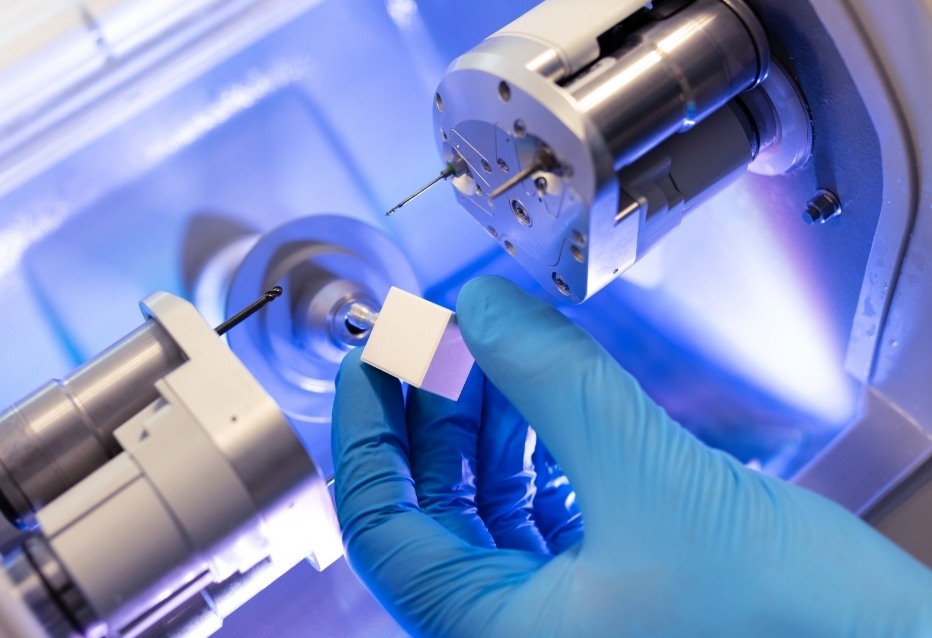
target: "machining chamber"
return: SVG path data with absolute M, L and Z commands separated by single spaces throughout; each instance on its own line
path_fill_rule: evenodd
M 179 3 L 133 1 L 92 6 L 93 30 L 68 2 L 31 15 L 50 42 L 4 33 L 16 46 L 0 63 L 5 90 L 0 96 L 0 292 L 7 301 L 0 316 L 0 407 L 13 404 L 52 378 L 62 378 L 140 325 L 137 302 L 157 289 L 190 299 L 212 325 L 278 281 L 290 296 L 229 334 L 228 345 L 281 407 L 324 477 L 331 471 L 327 415 L 335 367 L 351 336 L 333 341 L 338 309 L 357 300 L 375 306 L 393 282 L 451 308 L 459 285 L 479 273 L 499 273 L 550 300 L 593 333 L 670 413 L 706 441 L 757 468 L 811 486 L 866 517 L 927 562 L 931 559 L 926 483 L 932 411 L 927 391 L 931 291 L 924 276 L 932 219 L 932 123 L 922 116 L 932 82 L 929 3 L 908 3 L 894 11 L 877 0 L 745 0 L 764 34 L 725 29 L 722 36 L 745 47 L 713 92 L 697 91 L 691 112 L 659 75 L 643 88 L 658 100 L 630 103 L 648 110 L 625 115 L 592 95 L 599 74 L 620 71 L 630 33 L 665 25 L 619 23 L 643 8 L 639 2 L 549 2 L 573 7 L 561 40 L 527 37 L 543 28 L 526 20 L 484 41 L 539 3 L 474 0 L 454 6 L 438 0 L 251 0 Z M 303 562 L 226 618 L 217 636 L 402 635 L 339 561 L 320 574 Z M 812 137 L 798 166 L 789 121 L 773 130 L 757 111 L 755 135 L 744 126 L 760 105 L 745 90 L 764 78 L 766 62 L 784 79 L 764 100 L 792 102 L 798 90 Z M 509 155 L 461 151 L 471 168 L 385 219 L 382 212 L 453 159 L 454 135 L 513 144 Z M 522 194 L 487 203 L 488 197 L 545 147 L 573 169 L 525 179 Z M 654 2 L 677 12 L 708 10 L 726 19 L 733 2 Z M 584 229 L 559 225 L 582 205 L 610 213 Z M 809 225 L 801 217 L 823 217 L 817 194 L 836 194 L 842 213 Z M 753 137 L 785 152 L 755 173 L 744 168 L 766 150 Z M 524 130 L 506 110 L 526 99 L 539 110 L 521 111 Z M 716 175 L 689 186 L 683 179 L 706 167 Z M 237 598 L 236 588 L 215 595 L 221 606 Z M 503 77 L 475 79 L 485 64 Z M 593 106 L 579 117 L 570 99 Z M 605 244 L 619 226 L 627 239 Z

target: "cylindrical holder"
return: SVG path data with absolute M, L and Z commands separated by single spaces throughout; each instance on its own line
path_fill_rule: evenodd
M 155 382 L 182 363 L 184 358 L 179 348 L 156 322 L 148 321 L 140 327 L 61 381 L 52 381 L 0 414 L 0 509 L 12 523 L 24 528 L 34 526 L 34 513 L 105 463 L 121 450 L 112 435 L 115 429 L 158 397 Z
M 745 168 L 756 156 L 761 146 L 760 132 L 748 112 L 739 103 L 731 103 L 710 116 L 685 134 L 673 136 L 618 173 L 622 194 L 615 223 L 621 223 L 630 215 L 640 215 L 640 231 L 638 236 L 637 257 L 641 256 L 680 222 L 684 214 L 728 184 L 735 177 L 744 173 Z
M 598 129 L 613 155 L 616 167 L 625 166 L 674 133 L 689 129 L 739 93 L 756 85 L 766 77 L 769 65 L 769 51 L 766 38 L 757 20 L 740 1 L 698 0 L 668 18 L 649 22 L 623 39 L 619 47 L 569 81 L 564 87 L 575 99 L 579 109 Z
M 189 303 L 159 292 L 144 301 L 143 312 L 157 320 L 186 356 L 186 361 L 157 382 L 158 398 L 113 433 L 124 451 L 37 513 L 40 532 L 22 548 L 26 560 L 9 556 L 6 570 L 14 578 L 20 596 L 52 635 L 121 636 L 128 638 L 146 633 L 213 583 L 223 583 L 264 563 L 272 565 L 261 574 L 281 574 L 305 557 L 321 570 L 342 555 L 339 528 L 325 479 L 276 405 Z
M 20 547 L 4 556 L 4 569 L 0 576 L 0 594 L 7 605 L 13 605 L 21 619 L 30 621 L 31 627 L 17 628 L 19 632 L 11 635 L 32 638 L 85 638 L 79 618 L 84 610 L 81 599 L 74 601 L 79 608 L 71 610 L 62 603 L 54 587 L 55 573 L 44 575 L 43 571 L 47 570 L 46 560 L 49 556 L 46 543 L 41 539 L 29 539 Z
M 296 427 L 313 424 L 329 424 L 334 390 L 333 380 L 344 356 L 353 347 L 363 345 L 368 337 L 363 316 L 357 316 L 363 307 L 376 313 L 392 284 L 415 293 L 420 289 L 406 257 L 391 238 L 369 225 L 342 215 L 322 214 L 296 219 L 273 230 L 260 238 L 239 265 L 230 285 L 227 306 L 232 310 L 274 285 L 283 287 L 283 296 L 252 320 L 229 334 L 230 347 L 269 392 Z M 307 437 L 329 440 L 329 432 L 312 427 L 300 431 L 316 456 L 322 454 Z
M 202 590 L 199 595 L 190 598 L 166 615 L 162 619 L 140 633 L 137 638 L 190 638 L 208 636 L 219 630 L 227 617 L 281 576 L 283 572 L 281 566 L 266 559 L 243 573 L 237 573 L 221 583 L 213 583 Z
M 632 265 L 657 236 L 662 225 L 633 213 L 639 206 L 623 189 L 617 175 L 672 137 L 685 135 L 742 93 L 754 89 L 767 75 L 771 62 L 766 35 L 758 19 L 742 0 L 665 0 L 638 7 L 612 0 L 591 0 L 574 6 L 573 23 L 600 24 L 597 30 L 566 31 L 547 17 L 563 16 L 568 4 L 553 2 L 553 10 L 536 10 L 452 62 L 439 86 L 434 99 L 434 123 L 442 160 L 462 167 L 451 180 L 461 206 L 546 289 L 572 302 L 584 301 Z M 733 147 L 722 152 L 714 135 L 690 136 L 696 153 L 714 155 L 709 164 L 724 182 L 733 177 Z M 805 160 L 806 145 L 798 143 L 790 160 L 779 164 L 785 171 Z M 618 10 L 628 16 L 609 27 L 593 18 Z M 703 171 L 700 191 L 715 190 Z M 745 139 L 742 157 L 757 153 Z M 761 106 L 768 109 L 777 102 L 763 99 Z M 673 226 L 677 216 L 663 216 Z M 674 153 L 679 157 L 691 153 L 681 149 Z M 683 196 L 687 203 L 701 198 Z

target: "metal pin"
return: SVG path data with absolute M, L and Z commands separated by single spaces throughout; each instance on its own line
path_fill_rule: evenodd
M 371 331 L 378 317 L 379 313 L 364 303 L 359 301 L 352 303 L 344 319 L 347 328 L 351 334 L 358 335 Z
M 491 192 L 489 196 L 490 200 L 494 200 L 505 192 L 526 179 L 536 172 L 553 170 L 556 166 L 556 159 L 552 152 L 544 146 L 537 151 L 534 161 L 517 173 L 503 184 Z
M 456 176 L 462 173 L 465 169 L 465 162 L 462 158 L 458 157 L 453 161 L 448 163 L 444 170 L 435 178 L 427 184 L 403 200 L 391 209 L 386 212 L 386 216 L 390 216 L 394 212 L 425 192 L 437 183 L 450 177 Z
M 282 295 L 283 290 L 280 286 L 276 286 L 263 294 L 260 298 L 215 328 L 215 332 L 219 335 L 223 335 L 231 329 L 255 313 L 267 304 Z

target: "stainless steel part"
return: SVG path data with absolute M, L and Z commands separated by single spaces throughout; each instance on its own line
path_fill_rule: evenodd
M 54 594 L 54 589 L 46 581 L 40 567 L 42 561 L 36 562 L 29 555 L 24 547 L 4 557 L 4 570 L 17 595 L 23 600 L 46 635 L 51 638 L 81 638 L 82 634 L 77 622 Z M 37 540 L 26 544 L 36 547 Z M 47 553 L 43 556 L 48 557 Z
M 392 285 L 418 292 L 417 281 L 405 256 L 391 239 L 373 227 L 345 216 L 315 215 L 294 220 L 264 235 L 245 257 L 235 273 L 228 295 L 227 308 L 236 308 L 272 285 L 281 285 L 284 291 L 283 299 L 269 306 L 259 317 L 228 335 L 231 348 L 263 385 L 294 423 L 329 423 L 334 389 L 333 381 L 341 361 L 350 348 L 365 343 L 369 331 L 356 329 L 347 320 L 354 306 L 377 310 Z
M 155 321 L 147 321 L 139 328 L 61 381 L 52 381 L 0 414 L 0 509 L 11 521 L 22 527 L 33 527 L 34 513 L 105 463 L 121 450 L 112 434 L 115 429 L 159 396 L 154 383 L 185 361 L 179 348 Z
M 346 310 L 344 322 L 350 333 L 357 335 L 366 333 L 372 329 L 378 317 L 378 312 L 372 308 L 361 302 L 352 302 Z M 338 311 L 337 316 L 339 317 L 342 313 Z
M 836 217 L 842 213 L 842 207 L 841 203 L 836 195 L 830 191 L 825 189 L 821 189 L 806 203 L 806 209 L 803 213 L 803 220 L 811 224 L 820 223 L 824 223 L 831 219 Z
M 138 638 L 200 638 L 208 636 L 220 629 L 225 618 L 282 575 L 281 567 L 266 559 L 243 573 L 237 573 L 221 583 L 216 583 L 209 585 L 140 634 Z
M 621 46 L 564 84 L 563 88 L 571 95 L 580 114 L 596 127 L 614 159 L 616 168 L 626 165 L 675 132 L 688 129 L 740 92 L 755 86 L 766 77 L 770 62 L 769 47 L 762 28 L 753 13 L 740 1 L 696 0 L 670 17 L 652 21 L 623 38 Z
M 458 157 L 454 162 L 450 162 L 438 175 L 426 184 L 405 198 L 384 214 L 389 217 L 393 212 L 398 210 L 428 190 L 441 181 L 449 178 L 466 169 L 464 164 Z
M 560 168 L 554 155 L 547 147 L 543 145 L 536 149 L 533 158 L 529 161 L 515 174 L 493 190 L 489 195 L 489 200 L 495 199 L 535 174 L 543 172 L 552 172 Z M 546 178 L 541 175 L 535 179 L 535 186 L 539 192 L 546 192 Z M 506 173 L 511 171 L 504 159 L 498 158 L 499 169 Z
M 508 51 L 508 57 L 519 60 L 530 70 L 554 81 L 558 81 L 576 73 L 597 59 L 600 53 L 599 37 L 645 6 L 644 0 L 574 0 L 572 1 L 542 2 L 488 38 L 480 47 L 490 43 L 497 49 Z
M 47 632 L 43 629 L 32 608 L 25 600 L 25 596 L 31 596 L 33 603 L 41 607 L 43 600 L 48 600 L 45 587 L 33 568 L 23 559 L 19 570 L 11 568 L 10 572 L 0 569 L 0 636 L 7 638 L 48 638 Z M 68 621 L 60 616 L 59 622 L 66 625 Z M 7 552 L 8 559 L 13 557 Z M 28 583 L 21 583 L 21 581 L 31 581 Z
M 700 0 L 671 12 L 669 3 L 655 3 L 655 9 L 641 11 L 600 35 L 601 56 L 574 74 L 540 71 L 540 44 L 520 46 L 520 36 L 506 28 L 451 64 L 436 93 L 434 117 L 442 157 L 449 162 L 462 158 L 469 170 L 452 178 L 461 205 L 546 288 L 576 302 L 585 300 L 637 260 L 641 219 L 636 215 L 616 215 L 628 207 L 615 174 L 674 134 L 692 128 L 738 94 L 763 81 L 770 66 L 769 47 L 762 28 L 752 12 L 741 1 Z M 728 158 L 722 160 L 729 168 L 721 177 L 726 180 L 733 172 Z M 714 155 L 717 144 L 705 149 Z
M 770 141 L 762 145 L 756 158 L 748 167 L 749 171 L 758 175 L 773 176 L 783 175 L 803 166 L 812 156 L 813 138 L 811 116 L 798 88 L 781 64 L 773 62 L 766 78 L 758 90 L 742 93 L 739 98 L 752 113 L 753 118 L 765 133 L 761 136 Z
M 26 541 L 23 548 L 23 553 L 38 574 L 50 597 L 50 601 L 42 601 L 40 622 L 49 628 L 53 628 L 66 635 L 71 635 L 71 631 L 77 629 L 81 638 L 106 638 L 108 633 L 105 625 L 88 605 L 87 601 L 49 547 L 47 541 L 38 535 Z M 72 627 L 67 628 L 59 623 L 58 612 L 62 613 L 68 620 Z M 59 611 L 52 610 L 47 604 L 53 600 Z
M 769 143 L 749 113 L 738 100 L 715 112 L 686 134 L 672 136 L 632 164 L 619 171 L 618 178 L 621 188 L 620 206 L 615 218 L 618 225 L 631 216 L 639 216 L 636 257 L 640 258 L 681 222 L 683 215 L 742 174 L 747 166 L 756 156 L 760 147 Z M 585 260 L 584 242 L 570 244 L 569 250 L 575 261 Z
M 227 612 L 306 557 L 321 570 L 342 554 L 336 517 L 324 479 L 285 418 L 273 402 L 188 302 L 159 292 L 143 301 L 143 312 L 156 321 L 185 354 L 186 360 L 156 383 L 159 397 L 114 432 L 122 452 L 36 514 L 40 532 L 24 544 L 22 554 L 11 555 L 7 570 L 14 574 L 20 597 L 30 605 L 50 635 L 119 636 L 130 638 L 148 633 L 215 582 L 215 595 L 226 598 Z

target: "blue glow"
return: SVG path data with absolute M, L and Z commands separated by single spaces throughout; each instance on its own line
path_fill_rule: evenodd
M 694 218 L 687 219 L 681 232 L 673 235 L 652 259 L 662 272 L 653 294 L 668 298 L 677 306 L 677 315 L 689 322 L 676 330 L 689 332 L 690 340 L 723 365 L 791 405 L 829 423 L 840 425 L 852 418 L 856 400 L 855 391 L 841 365 L 844 354 L 838 347 L 837 330 L 820 300 L 817 288 L 811 285 L 816 275 L 802 267 L 796 248 L 780 240 L 769 217 L 752 213 L 760 194 L 741 181 L 706 203 Z M 689 246 L 704 246 L 704 251 Z
M 393 236 L 412 263 L 428 297 L 452 307 L 458 287 L 478 273 L 500 273 L 543 295 L 524 272 L 455 206 L 451 192 L 438 187 L 385 223 L 383 211 L 439 170 L 430 117 L 431 96 L 447 61 L 531 6 L 534 1 L 471 0 L 468 10 L 448 0 L 330 0 L 0 201 L 0 297 L 11 299 L 0 316 L 0 408 L 53 377 L 61 376 L 140 324 L 136 302 L 154 289 L 189 295 L 216 318 L 223 273 L 212 273 L 214 284 L 194 291 L 191 276 L 203 256 L 191 242 L 195 221 L 211 215 L 244 241 L 296 217 L 316 213 L 341 213 L 377 226 Z M 827 443 L 852 414 L 857 396 L 843 369 L 846 312 L 828 309 L 799 248 L 761 210 L 761 193 L 743 180 L 695 213 L 625 280 L 617 282 L 583 306 L 562 309 L 596 336 L 673 415 L 709 442 L 768 472 L 788 476 Z M 302 564 L 232 617 L 219 636 L 404 635 L 339 562 L 322 575 Z M 300 432 L 315 457 L 329 458 L 328 432 L 322 428 Z

